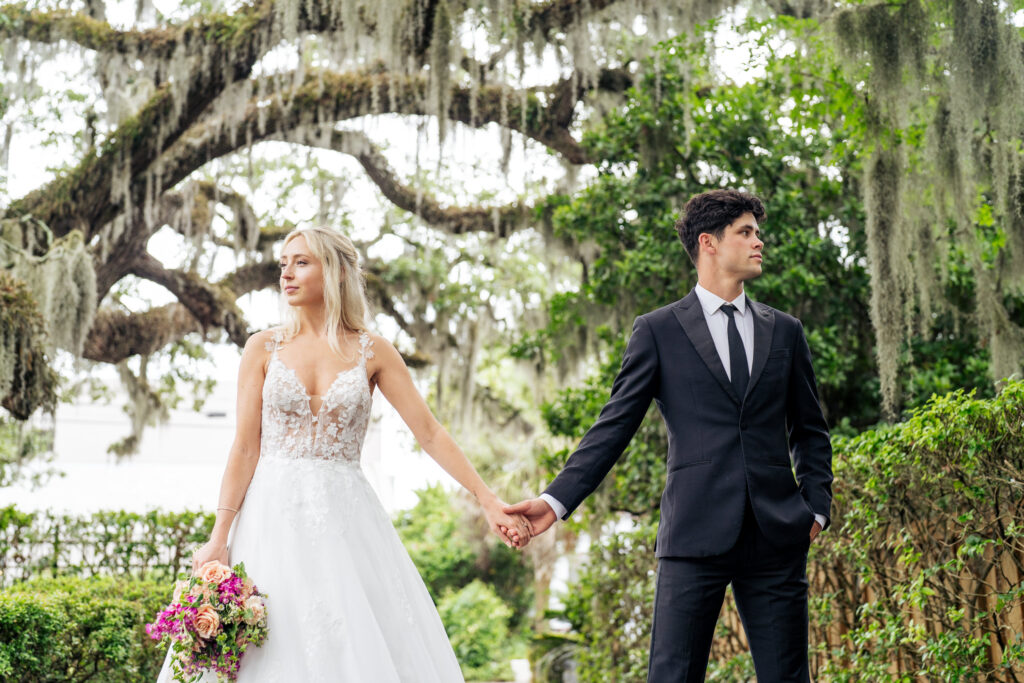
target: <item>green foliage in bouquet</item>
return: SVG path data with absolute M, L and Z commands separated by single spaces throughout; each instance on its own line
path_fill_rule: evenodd
M 82 578 L 65 576 L 51 579 L 36 579 L 19 583 L 0 591 L 0 680 L 16 683 L 41 683 L 45 681 L 102 681 L 106 683 L 151 683 L 158 675 L 165 652 L 149 640 L 143 629 L 143 622 L 170 598 L 171 588 L 165 581 L 101 577 Z

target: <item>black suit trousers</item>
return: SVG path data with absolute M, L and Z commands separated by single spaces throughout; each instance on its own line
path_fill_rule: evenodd
M 771 543 L 759 529 L 748 500 L 741 533 L 734 547 L 722 555 L 697 558 L 664 557 L 659 560 L 648 679 L 649 683 L 691 683 L 704 680 L 716 624 L 722 607 L 726 586 L 731 584 L 735 600 L 751 649 L 758 683 L 808 683 L 808 617 L 806 567 L 809 538 L 795 539 L 792 546 L 780 547 Z

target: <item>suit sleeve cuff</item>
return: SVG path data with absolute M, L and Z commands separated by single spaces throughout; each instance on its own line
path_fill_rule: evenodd
M 540 496 L 541 499 L 548 503 L 551 508 L 555 512 L 558 519 L 563 519 L 567 513 L 565 506 L 559 501 L 552 496 L 546 493 L 542 493 Z
M 814 517 L 817 522 L 822 529 L 826 528 L 825 527 L 827 522 L 827 518 L 823 515 L 818 513 L 814 513 Z

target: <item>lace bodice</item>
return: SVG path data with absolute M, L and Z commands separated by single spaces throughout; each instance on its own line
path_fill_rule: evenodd
M 267 347 L 272 353 L 263 385 L 261 427 L 261 458 L 308 459 L 358 463 L 371 412 L 372 399 L 367 379 L 366 360 L 373 357 L 372 342 L 365 331 L 359 337 L 359 358 L 355 366 L 339 372 L 323 397 L 317 414 L 312 413 L 310 397 L 295 372 L 281 361 L 277 354 L 281 339 L 281 331 L 274 331 L 273 342 L 267 342 Z

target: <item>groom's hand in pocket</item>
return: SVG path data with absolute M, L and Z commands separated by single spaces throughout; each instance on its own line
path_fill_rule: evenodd
M 539 498 L 535 498 L 502 508 L 505 513 L 511 515 L 523 515 L 530 525 L 530 537 L 536 536 L 544 532 L 551 527 L 557 519 L 555 512 L 547 502 Z

